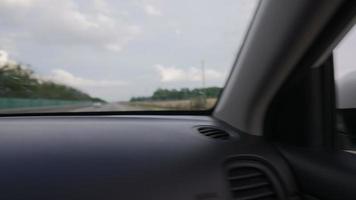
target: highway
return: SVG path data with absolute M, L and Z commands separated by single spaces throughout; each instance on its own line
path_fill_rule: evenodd
M 78 105 L 62 106 L 42 107 L 20 108 L 4 109 L 0 109 L 0 114 L 6 114 L 27 113 L 50 113 L 71 112 L 95 112 L 116 111 L 134 111 L 147 110 L 147 108 L 136 106 L 129 105 L 128 103 L 124 102 L 114 102 L 112 103 L 107 103 L 103 104 L 95 103 L 91 105 Z
M 73 109 L 72 108 L 71 112 L 91 112 L 116 111 L 132 111 L 147 110 L 147 107 L 146 109 L 142 107 L 128 105 L 127 103 L 119 102 L 116 102 L 112 103 L 108 103 L 100 105 L 92 105 L 90 106 Z

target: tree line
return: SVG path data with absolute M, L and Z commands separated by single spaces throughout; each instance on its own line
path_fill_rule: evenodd
M 55 83 L 51 81 L 46 80 L 42 80 L 34 76 L 34 71 L 33 71 L 27 67 L 24 67 L 19 64 L 6 64 L 0 68 L 0 97 L 19 98 L 41 98 L 46 99 L 69 100 L 87 101 L 98 102 L 105 102 L 98 98 L 91 97 L 91 96 L 79 90 L 69 86 L 62 84 Z
M 219 87 L 209 87 L 207 88 L 194 88 L 196 89 L 183 88 L 178 90 L 176 89 L 164 89 L 160 88 L 155 91 L 154 92 L 152 96 L 145 96 L 133 97 L 129 100 L 132 102 L 143 101 L 168 100 L 183 100 L 192 99 L 198 97 L 213 98 L 217 98 L 223 89 Z

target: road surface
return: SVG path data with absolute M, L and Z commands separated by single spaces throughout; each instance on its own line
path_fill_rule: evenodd
M 147 108 L 136 106 L 130 105 L 127 103 L 117 102 L 115 103 L 108 103 L 100 105 L 95 105 L 84 107 L 73 109 L 72 112 L 91 112 L 116 111 L 134 111 L 147 110 Z
M 12 114 L 21 113 L 42 113 L 47 112 L 45 113 L 66 112 L 95 112 L 116 111 L 134 111 L 147 110 L 147 108 L 138 106 L 129 105 L 128 103 L 122 102 L 116 102 L 112 103 L 108 103 L 102 104 L 95 103 L 91 105 L 76 105 L 62 106 L 48 107 L 26 108 L 1 109 L 0 110 L 0 114 L 3 113 L 7 114 L 8 113 Z

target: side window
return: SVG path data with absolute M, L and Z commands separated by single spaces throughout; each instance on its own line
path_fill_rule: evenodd
M 333 53 L 334 57 L 334 69 L 335 73 L 336 93 L 337 119 L 337 123 L 338 139 L 339 144 L 343 149 L 356 151 L 356 26 L 354 26 L 340 43 L 335 49 Z

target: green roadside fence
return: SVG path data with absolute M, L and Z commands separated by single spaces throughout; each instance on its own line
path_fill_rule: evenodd
M 42 107 L 54 107 L 59 106 L 82 105 L 89 105 L 93 102 L 88 101 L 84 101 L 66 100 L 43 99 L 39 98 L 37 99 L 19 98 L 0 98 L 0 109 L 15 108 L 21 108 Z

